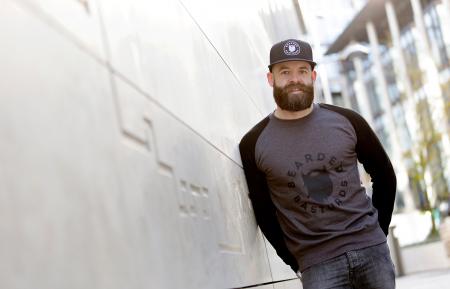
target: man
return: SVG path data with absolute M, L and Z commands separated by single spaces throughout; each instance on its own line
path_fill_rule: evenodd
M 313 103 L 316 74 L 311 47 L 308 43 L 293 39 L 289 39 L 276 44 L 271 48 L 268 81 L 273 88 L 276 110 L 261 121 L 244 136 L 239 146 L 250 197 L 258 225 L 279 256 L 296 272 L 300 271 L 304 289 L 351 288 L 369 289 L 374 288 L 395 288 L 395 274 L 386 241 L 394 203 L 396 188 L 396 178 L 390 161 L 378 139 L 365 120 L 358 114 L 350 110 L 330 105 Z M 360 182 L 357 161 L 358 159 L 373 179 L 373 196 L 370 200 Z

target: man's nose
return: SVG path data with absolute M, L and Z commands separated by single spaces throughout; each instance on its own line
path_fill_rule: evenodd
M 291 83 L 302 83 L 303 85 L 303 78 L 299 75 L 301 74 L 296 73 L 292 73 L 290 78 L 289 81 Z

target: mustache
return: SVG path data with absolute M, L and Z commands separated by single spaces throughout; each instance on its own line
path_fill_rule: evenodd
M 314 91 L 312 90 L 314 89 L 312 85 L 306 85 L 302 83 L 293 83 L 286 85 L 283 90 L 287 90 L 296 89 L 309 93 Z

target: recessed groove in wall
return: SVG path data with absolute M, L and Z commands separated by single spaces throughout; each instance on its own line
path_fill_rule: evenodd
M 164 163 L 160 161 L 158 161 L 158 172 L 162 175 L 172 178 L 174 178 L 174 175 L 173 168 L 167 164 Z
M 201 195 L 203 204 L 202 209 L 202 215 L 205 220 L 209 220 L 210 218 L 210 206 L 209 191 L 207 188 L 203 187 L 202 187 L 201 191 Z
M 148 146 L 147 142 L 140 139 L 124 130 L 122 130 L 122 142 L 128 147 L 145 154 L 149 154 L 151 152 Z
M 229 253 L 242 254 L 242 251 L 241 246 L 237 245 L 227 244 L 219 243 L 219 247 L 221 252 L 224 253 Z
M 200 187 L 199 187 L 195 185 L 191 184 L 190 186 L 191 192 L 193 196 L 200 196 L 201 192 L 201 191 Z
M 90 14 L 90 6 L 88 0 L 77 0 L 78 4 L 79 2 L 85 10 L 87 14 Z
M 178 200 L 180 215 L 182 217 L 187 217 L 189 214 L 188 208 L 185 200 L 187 197 L 188 190 L 187 187 L 187 182 L 184 180 L 180 180 L 179 182 L 178 194 Z

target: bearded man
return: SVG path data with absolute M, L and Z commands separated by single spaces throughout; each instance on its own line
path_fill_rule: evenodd
M 396 179 L 392 164 L 375 134 L 365 120 L 354 111 L 331 105 L 314 103 L 314 84 L 317 75 L 310 44 L 296 39 L 289 39 L 275 44 L 270 51 L 270 62 L 267 80 L 273 91 L 276 109 L 251 129 L 242 139 L 239 145 L 244 171 L 255 216 L 260 229 L 279 255 L 301 278 L 304 289 L 353 288 L 367 289 L 378 288 L 388 289 L 395 288 L 395 273 L 386 239 L 394 205 L 396 189 Z M 372 197 L 367 196 L 365 188 L 361 184 L 358 168 L 358 160 L 372 179 Z

